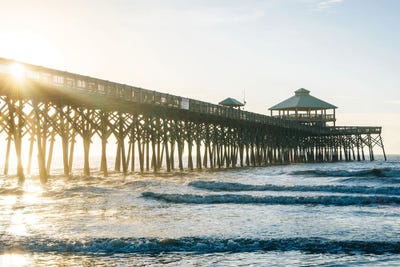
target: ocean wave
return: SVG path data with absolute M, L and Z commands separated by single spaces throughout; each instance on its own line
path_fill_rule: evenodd
M 86 186 L 77 186 L 69 188 L 63 190 L 63 193 L 85 193 L 102 194 L 106 194 L 111 192 L 114 190 L 106 188 L 95 186 L 90 186 L 84 185 Z
M 383 177 L 385 178 L 379 177 L 349 177 L 345 178 L 342 178 L 341 177 L 340 182 L 347 183 L 357 183 L 359 182 L 366 183 L 364 182 L 371 183 L 377 184 L 375 183 L 384 184 L 399 184 L 400 182 L 400 177 Z
M 400 178 L 400 169 L 396 168 L 371 168 L 373 169 L 355 170 L 318 170 L 316 169 L 312 170 L 308 170 L 294 171 L 289 174 L 299 176 L 305 176 L 328 177 L 377 177 L 381 178 L 386 177 L 393 177 Z
M 24 190 L 20 187 L 15 187 L 17 188 L 4 188 L 0 189 L 0 195 L 20 195 L 24 194 Z
M 232 253 L 266 251 L 299 251 L 308 253 L 347 254 L 400 254 L 400 242 L 396 241 L 371 241 L 349 240 L 333 240 L 321 238 L 293 238 L 271 239 L 235 238 L 193 237 L 185 237 L 173 239 L 165 238 L 95 238 L 81 241 L 71 240 L 59 240 L 47 238 L 29 237 L 17 239 L 10 237 L 6 240 L 4 236 L 0 242 L 0 252 L 19 251 L 35 253 L 68 253 L 91 254 L 122 254 L 126 253 L 151 254 L 185 252 L 192 253 L 214 253 L 225 252 Z
M 332 185 L 321 185 L 313 186 L 301 185 L 287 186 L 267 184 L 261 185 L 255 185 L 238 183 L 228 182 L 206 181 L 194 181 L 189 183 L 189 187 L 190 186 L 201 189 L 205 189 L 211 191 L 223 192 L 224 191 L 230 192 L 249 191 L 273 191 L 310 192 L 321 192 L 340 193 L 363 194 L 371 194 L 394 195 L 400 195 L 400 187 L 380 187 L 358 186 Z
M 68 188 L 62 189 L 48 190 L 42 193 L 42 196 L 47 197 L 63 198 L 67 197 L 78 197 L 85 196 L 85 195 L 89 197 L 100 197 L 105 195 L 110 194 L 114 191 L 114 189 L 104 188 L 105 187 L 94 186 L 86 185 L 88 186 L 78 185 L 80 186 L 76 186 Z
M 215 195 L 205 195 L 183 194 L 167 194 L 151 192 L 143 192 L 142 196 L 146 198 L 172 203 L 191 204 L 255 204 L 278 205 L 315 205 L 338 206 L 348 206 L 355 205 L 359 206 L 372 205 L 396 205 L 400 204 L 400 198 L 396 197 L 378 196 L 316 196 L 312 197 L 276 196 L 262 196 L 240 195 L 229 194 Z

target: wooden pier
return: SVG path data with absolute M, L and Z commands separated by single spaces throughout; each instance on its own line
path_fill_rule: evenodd
M 374 161 L 374 147 L 381 148 L 386 159 L 381 133 L 381 127 L 328 127 L 304 125 L 296 121 L 268 116 L 199 101 L 108 81 L 4 59 L 0 59 L 0 135 L 6 139 L 4 174 L 8 174 L 9 170 L 10 152 L 15 152 L 17 163 L 17 173 L 20 183 L 24 182 L 26 172 L 30 173 L 32 166 L 32 154 L 36 155 L 41 182 L 46 183 L 51 170 L 55 141 L 61 144 L 64 174 L 71 175 L 75 149 L 77 137 L 82 140 L 84 155 L 83 175 L 90 175 L 90 152 L 92 139 L 96 136 L 101 140 L 101 170 L 106 177 L 110 168 L 107 164 L 108 155 L 107 150 L 108 141 L 112 135 L 117 141 L 114 170 L 125 173 L 138 172 L 183 170 L 229 168 L 248 166 L 261 166 L 297 162 L 317 162 L 363 160 L 367 158 Z M 21 148 L 29 146 L 29 157 L 25 160 L 21 155 Z

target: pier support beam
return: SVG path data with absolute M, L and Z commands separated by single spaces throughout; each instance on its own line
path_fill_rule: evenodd
M 41 129 L 42 129 L 41 124 L 41 119 L 40 121 L 41 116 L 38 102 L 34 100 L 33 102 L 34 114 L 35 112 L 36 125 L 35 129 L 36 133 L 37 150 L 38 156 L 38 163 L 40 182 L 43 184 L 47 183 L 48 178 L 46 169 L 45 160 L 45 156 L 43 152 L 43 148 L 42 144 L 43 136 Z

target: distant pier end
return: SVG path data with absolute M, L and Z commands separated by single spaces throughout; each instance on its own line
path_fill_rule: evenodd
M 104 80 L 0 58 L 0 133 L 5 145 L 4 174 L 9 174 L 10 153 L 14 151 L 17 162 L 17 173 L 20 183 L 24 183 L 25 173 L 30 173 L 32 168 L 32 155 L 36 155 L 41 182 L 45 184 L 51 171 L 54 147 L 59 144 L 62 154 L 64 174 L 69 176 L 73 171 L 75 145 L 82 145 L 84 153 L 84 176 L 92 172 L 90 154 L 93 149 L 100 148 L 101 160 L 100 169 L 106 177 L 109 172 L 107 147 L 110 137 L 114 137 L 117 147 L 113 169 L 124 173 L 135 172 L 187 170 L 208 168 L 215 169 L 248 166 L 262 166 L 300 162 L 322 162 L 344 160 L 374 160 L 374 147 L 380 147 L 386 159 L 381 133 L 381 127 L 339 127 L 335 125 L 335 106 L 313 97 L 304 89 L 297 90 L 295 96 L 271 108 L 272 117 L 241 110 L 242 103 L 229 99 L 218 105 Z M 27 155 L 23 156 L 23 147 L 28 149 Z M 100 146 L 90 146 L 96 140 Z
M 315 97 L 310 95 L 310 91 L 303 88 L 301 88 L 295 91 L 295 95 L 280 103 L 270 108 L 271 116 L 285 119 L 297 121 L 301 123 L 306 125 L 317 126 L 323 126 L 336 125 L 336 113 L 335 111 L 337 107 L 333 105 Z
M 357 159 L 360 160 L 360 149 L 362 158 L 365 158 L 363 148 L 365 147 L 369 148 L 370 160 L 374 160 L 373 147 L 377 145 L 382 149 L 384 159 L 387 160 L 385 151 L 381 135 L 381 127 L 370 127 L 342 126 L 336 127 L 336 112 L 337 106 L 331 104 L 311 95 L 309 90 L 302 88 L 295 91 L 295 95 L 269 108 L 271 117 L 297 122 L 303 125 L 307 125 L 313 127 L 320 127 L 323 131 L 330 132 L 335 136 L 334 132 L 340 132 L 339 135 L 345 135 L 351 147 L 354 146 L 358 149 L 356 153 L 353 150 L 353 158 L 356 158 L 355 153 L 357 155 Z M 335 144 L 335 145 L 340 147 L 344 144 Z M 371 136 L 371 133 L 376 134 Z

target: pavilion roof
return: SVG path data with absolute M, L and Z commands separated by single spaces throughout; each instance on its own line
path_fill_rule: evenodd
M 336 109 L 337 107 L 333 105 L 315 97 L 309 94 L 311 92 L 310 91 L 303 88 L 301 88 L 295 91 L 295 95 L 269 108 L 269 110 L 280 110 L 303 109 L 310 109 L 314 110 L 323 109 Z
M 244 104 L 233 98 L 227 97 L 229 98 L 224 99 L 223 101 L 219 102 L 220 105 L 234 107 L 244 106 Z

